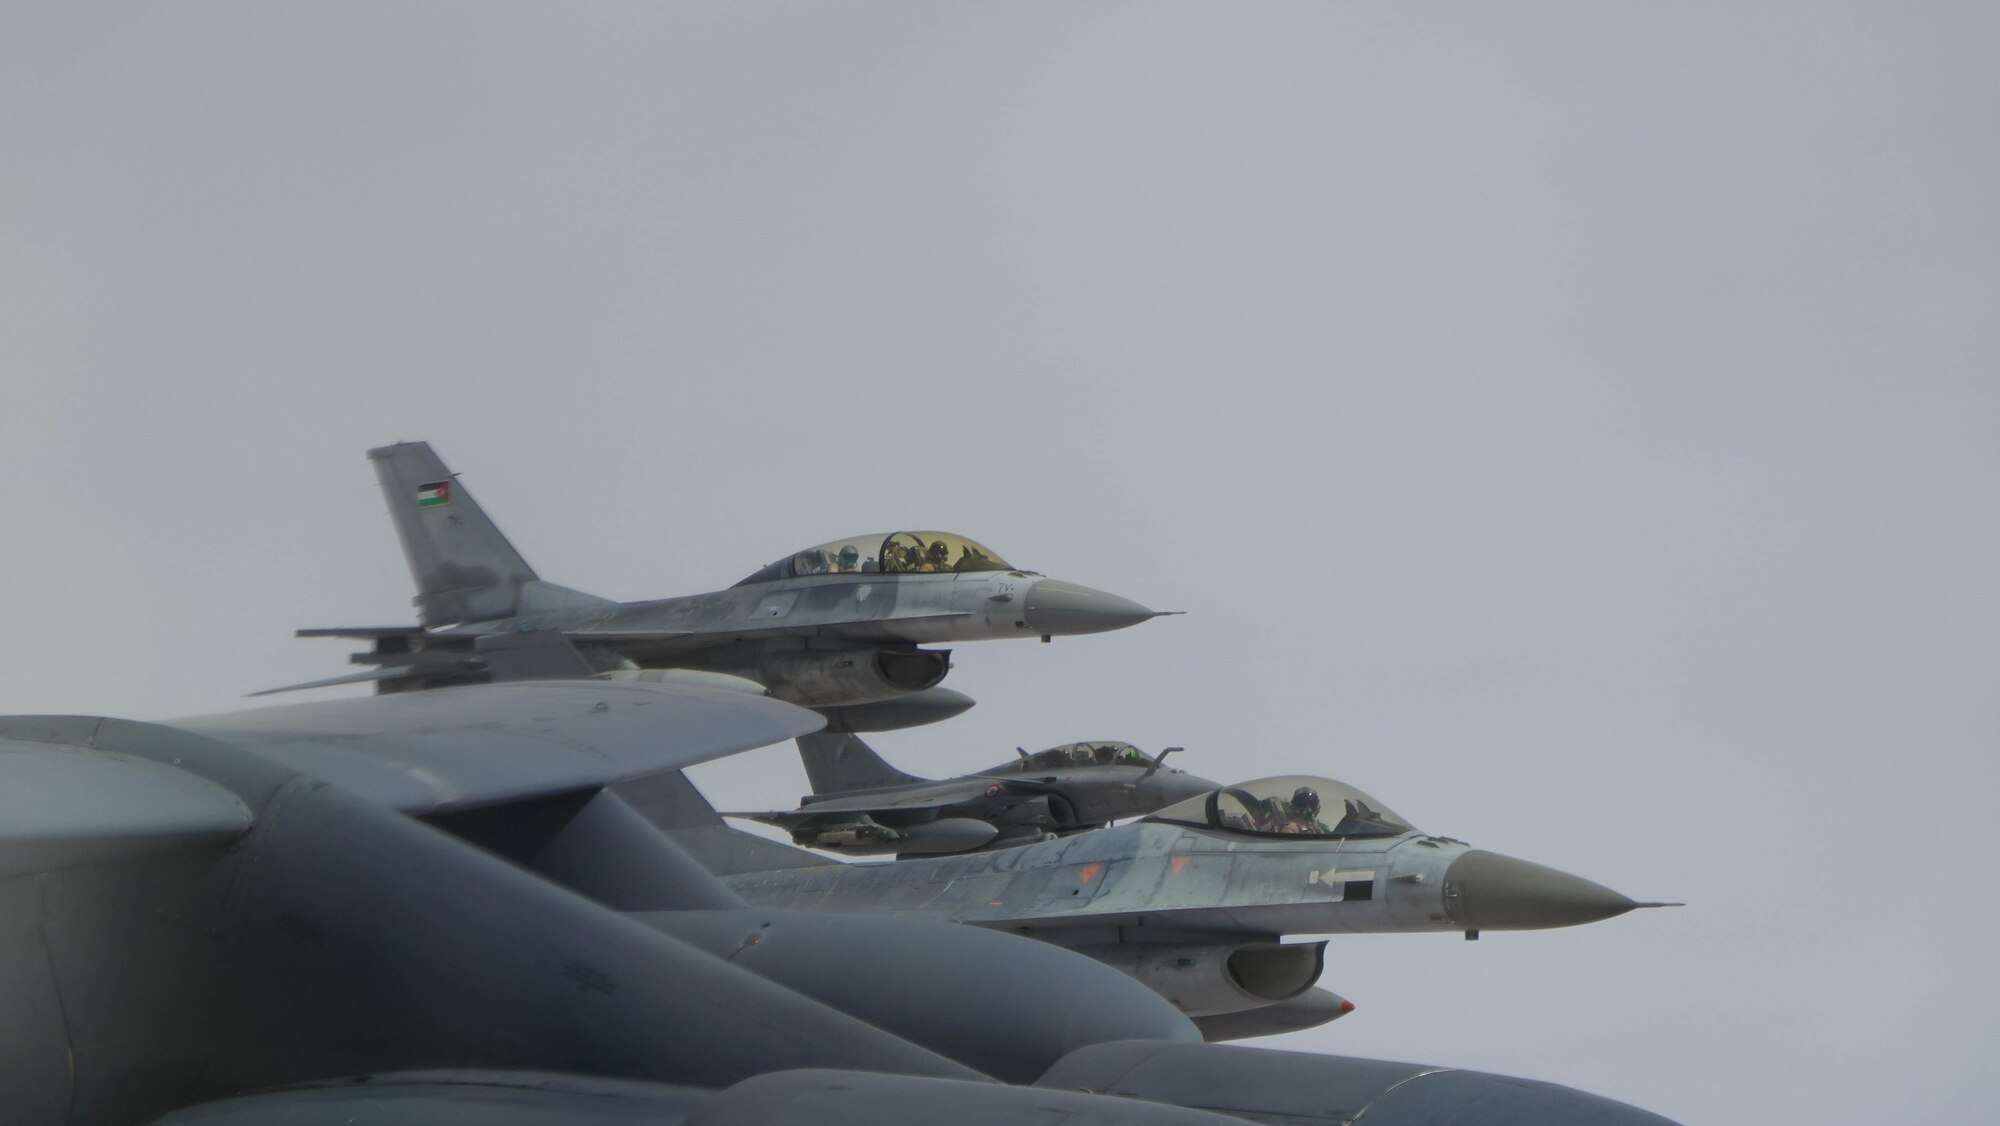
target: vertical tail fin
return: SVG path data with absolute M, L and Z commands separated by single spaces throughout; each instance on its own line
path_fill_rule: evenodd
M 796 740 L 813 794 L 824 794 L 918 783 L 926 780 L 904 773 L 887 763 L 856 735 L 819 732 L 802 736 Z
M 426 442 L 406 442 L 369 451 L 416 586 L 420 622 L 426 626 L 504 617 L 515 612 L 521 584 L 537 581 L 536 575 Z

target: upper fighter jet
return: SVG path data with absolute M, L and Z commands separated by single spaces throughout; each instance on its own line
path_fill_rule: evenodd
M 853 734 L 813 733 L 796 740 L 813 791 L 796 810 L 727 814 L 785 828 L 797 845 L 855 855 L 888 854 L 919 856 L 1015 845 L 1104 826 L 1113 821 L 1140 816 L 1215 788 L 1215 783 L 1163 765 L 1172 747 L 1155 757 L 1121 741 L 1078 742 L 1051 748 L 966 776 L 939 781 L 917 778 L 893 767 Z
M 1097 633 L 1132 626 L 1158 614 L 1128 599 L 1017 568 L 983 545 L 950 532 L 902 531 L 849 537 L 798 551 L 759 569 L 726 590 L 641 602 L 616 602 L 542 581 L 425 442 L 413 442 L 369 450 L 417 589 L 419 625 L 299 630 L 299 636 L 337 636 L 373 641 L 373 651 L 353 656 L 371 670 L 294 687 L 373 681 L 383 693 L 489 680 L 481 638 L 538 630 L 559 630 L 598 672 L 622 669 L 692 669 L 736 675 L 765 686 L 772 696 L 821 711 L 840 730 L 886 730 L 944 719 L 971 706 L 971 698 L 938 686 L 950 668 L 950 652 L 926 644 Z

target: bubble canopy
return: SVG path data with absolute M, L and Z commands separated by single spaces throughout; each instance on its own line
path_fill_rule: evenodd
M 1080 766 L 1122 765 L 1131 766 L 1151 766 L 1156 762 L 1153 758 L 1131 744 L 1121 741 L 1108 740 L 1067 744 L 1034 753 L 1019 762 L 1022 771 L 1060 769 Z
M 854 536 L 810 547 L 759 570 L 736 585 L 802 576 L 851 573 L 955 573 L 1016 570 L 1010 564 L 974 540 L 946 531 L 899 531 Z
M 1248 835 L 1323 838 L 1391 837 L 1412 831 L 1412 827 L 1393 811 L 1354 787 L 1323 777 L 1297 775 L 1271 777 L 1224 787 L 1162 809 L 1145 820 L 1182 824 Z

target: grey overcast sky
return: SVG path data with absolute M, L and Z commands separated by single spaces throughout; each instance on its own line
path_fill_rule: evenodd
M 960 529 L 1025 566 L 1189 613 L 1111 636 L 962 647 L 950 684 L 983 701 L 962 719 L 877 741 L 903 767 L 944 774 L 1076 737 L 1187 745 L 1184 766 L 1215 778 L 1318 772 L 1359 784 L 1426 828 L 1688 906 L 1555 933 L 1337 938 L 1324 979 L 1360 1011 L 1274 1045 L 1483 1068 L 1568 1082 L 1694 1123 L 1985 1121 L 1995 1100 L 1991 797 L 2000 785 L 2000 533 L 2000 266 L 2000 7 L 1985 3 L 1373 4 L 1345 3 L 41 4 L 0 5 L 0 460 L 6 474 L 0 710 L 164 717 L 237 707 L 248 690 L 341 672 L 345 647 L 289 638 L 294 626 L 407 622 L 409 585 L 362 451 L 397 438 L 430 438 L 547 579 L 625 599 L 717 588 L 806 543 L 895 525 Z M 698 772 L 720 805 L 782 804 L 804 788 L 794 756 L 776 747 Z

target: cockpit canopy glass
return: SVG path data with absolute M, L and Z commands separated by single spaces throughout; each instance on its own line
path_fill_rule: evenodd
M 1412 831 L 1412 827 L 1393 811 L 1357 789 L 1330 779 L 1311 776 L 1279 776 L 1228 786 L 1160 810 L 1146 819 L 1252 835 L 1346 838 L 1395 836 Z
M 828 542 L 796 553 L 749 576 L 736 585 L 801 576 L 850 573 L 954 573 L 1015 570 L 1012 566 L 976 541 L 952 533 L 932 531 L 901 531 L 888 534 L 870 534 Z
M 1096 741 L 1068 744 L 1041 751 L 1028 756 L 1020 762 L 1022 771 L 1055 770 L 1086 766 L 1125 765 L 1145 767 L 1153 765 L 1155 760 L 1133 745 L 1119 741 Z

